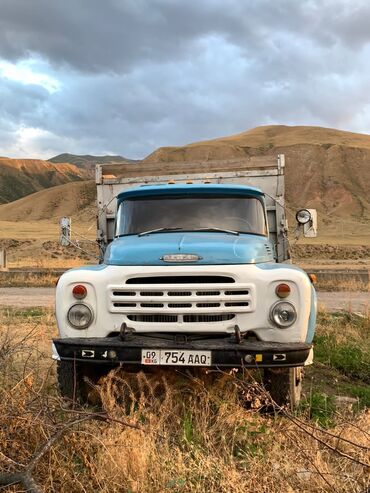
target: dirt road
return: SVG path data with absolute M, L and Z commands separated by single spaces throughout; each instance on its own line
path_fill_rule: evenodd
M 18 288 L 0 288 L 0 306 L 25 307 L 54 307 L 54 288 Z M 370 293 L 366 292 L 318 292 L 319 309 L 330 311 L 345 310 L 367 313 L 370 311 Z

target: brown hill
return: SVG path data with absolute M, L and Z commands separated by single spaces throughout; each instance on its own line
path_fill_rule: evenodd
M 78 220 L 85 221 L 89 221 L 93 219 L 96 214 L 95 203 L 95 196 L 96 192 L 94 181 L 81 181 L 61 185 L 37 192 L 10 203 L 6 204 L 0 205 L 0 221 L 34 221 L 56 219 L 65 216 L 71 216 Z
M 370 150 L 370 135 L 361 134 L 333 129 L 309 126 L 269 125 L 271 126 L 261 126 L 238 134 L 190 144 L 180 147 L 161 147 L 145 158 L 143 162 L 193 161 L 199 159 L 208 161 L 215 159 L 226 159 L 249 156 L 251 150 L 259 150 L 263 153 L 277 147 L 288 147 L 301 144 L 312 145 L 339 146 L 353 147 Z
M 86 173 L 72 164 L 67 163 L 57 164 L 53 164 L 47 161 L 32 159 L 15 159 L 0 157 L 0 203 L 5 203 L 33 193 L 39 190 L 74 181 L 86 179 Z
M 253 156 L 273 155 L 284 153 L 286 157 L 286 188 L 288 204 L 293 208 L 302 207 L 314 207 L 318 209 L 324 222 L 333 222 L 338 217 L 347 225 L 359 222 L 370 224 L 370 136 L 326 128 L 302 126 L 294 127 L 277 125 L 260 127 L 235 135 L 191 144 L 181 147 L 163 147 L 150 154 L 143 162 L 146 166 L 170 168 L 169 162 L 176 162 L 177 172 L 190 172 L 188 163 L 197 163 L 196 168 L 205 171 L 218 169 L 211 161 L 242 158 Z M 225 169 L 225 164 L 218 167 Z

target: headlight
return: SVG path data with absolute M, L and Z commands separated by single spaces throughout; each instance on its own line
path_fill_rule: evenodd
M 69 322 L 71 326 L 77 329 L 86 329 L 92 322 L 93 318 L 93 314 L 91 309 L 87 305 L 83 304 L 75 304 L 69 309 L 67 317 Z
M 279 301 L 274 304 L 271 309 L 270 316 L 271 320 L 280 328 L 286 328 L 290 326 L 295 322 L 297 318 L 297 314 L 295 309 L 293 305 L 289 302 L 281 302 Z

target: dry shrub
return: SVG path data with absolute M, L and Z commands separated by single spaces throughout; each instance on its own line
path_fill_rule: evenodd
M 212 384 L 204 386 L 203 379 L 164 371 L 151 375 L 129 374 L 119 369 L 112 372 L 101 383 L 100 389 L 104 409 L 119 422 L 129 417 L 131 423 L 140 423 L 141 431 L 122 427 L 120 423 L 112 423 L 103 442 L 109 452 L 102 450 L 97 457 L 95 475 L 102 471 L 107 472 L 106 480 L 111 480 L 110 490 L 118 491 L 219 492 L 248 492 L 257 489 L 264 492 L 297 491 L 363 491 L 365 480 L 363 467 L 355 461 L 366 461 L 366 450 L 353 444 L 353 429 L 350 423 L 341 424 L 329 433 L 349 439 L 350 443 L 327 435 L 325 431 L 317 432 L 316 427 L 293 416 L 266 416 L 253 409 L 245 410 L 244 396 L 247 395 L 249 407 L 265 403 L 265 393 L 256 385 L 251 387 L 233 376 L 223 375 Z M 369 444 L 365 429 L 369 430 L 369 415 L 357 416 L 357 443 L 363 447 Z M 316 433 L 335 449 L 341 443 L 342 451 L 354 459 L 354 461 L 339 455 L 315 439 Z
M 279 492 L 343 492 L 363 493 L 368 486 L 364 464 L 369 458 L 370 416 L 364 412 L 344 421 L 339 415 L 334 429 L 323 430 L 303 416 L 262 414 L 258 409 L 265 403 L 266 395 L 256 382 L 251 386 L 237 375 L 191 375 L 164 369 L 158 372 L 131 374 L 119 369 L 113 370 L 95 386 L 102 400 L 101 408 L 71 406 L 58 397 L 55 385 L 55 375 L 44 340 L 50 338 L 54 330 L 51 315 L 18 318 L 10 312 L 1 320 L 0 345 L 0 467 L 3 473 L 23 470 L 45 444 L 50 444 L 36 463 L 31 474 L 43 492 L 115 492 L 214 493 Z M 9 487 L 7 491 L 24 491 L 18 485 Z

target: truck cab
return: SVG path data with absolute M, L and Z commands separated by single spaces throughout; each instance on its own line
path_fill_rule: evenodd
M 297 405 L 300 395 L 303 366 L 311 363 L 316 313 L 316 296 L 312 283 L 305 272 L 289 263 L 289 256 L 284 201 L 284 174 L 283 157 L 279 155 L 278 162 L 270 169 L 262 168 L 212 175 L 173 176 L 118 180 L 97 174 L 98 196 L 98 240 L 101 252 L 101 264 L 69 270 L 59 279 L 56 295 L 56 314 L 60 336 L 53 341 L 54 356 L 58 361 L 58 375 L 61 392 L 68 397 L 78 397 L 82 394 L 83 380 L 119 364 L 133 372 L 161 366 L 171 367 L 175 372 L 178 367 L 200 367 L 223 370 L 251 368 L 261 370 L 266 387 L 278 405 Z

